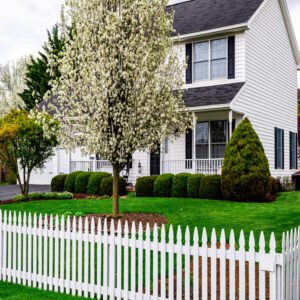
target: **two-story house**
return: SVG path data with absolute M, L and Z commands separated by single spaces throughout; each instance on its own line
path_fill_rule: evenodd
M 140 176 L 156 174 L 185 172 L 196 173 L 220 173 L 226 145 L 234 129 L 244 117 L 248 117 L 261 140 L 268 158 L 272 175 L 277 176 L 291 175 L 297 168 L 297 70 L 300 64 L 299 52 L 285 0 L 170 0 L 168 9 L 174 9 L 175 13 L 174 27 L 180 38 L 174 46 L 182 62 L 187 61 L 187 68 L 185 76 L 184 99 L 186 105 L 193 115 L 194 128 L 184 135 L 171 142 L 168 138 L 163 141 L 159 152 L 154 153 L 137 151 L 133 155 L 129 173 L 129 182 L 133 182 Z M 110 164 L 93 154 L 88 157 L 82 157 L 79 150 L 74 153 L 69 153 L 62 149 L 58 148 L 54 157 L 47 164 L 43 172 L 37 172 L 32 177 L 32 183 L 49 183 L 53 175 L 78 170 L 103 170 L 111 171 Z

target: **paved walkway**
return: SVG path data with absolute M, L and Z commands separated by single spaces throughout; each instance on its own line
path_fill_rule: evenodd
M 18 185 L 11 185 L 7 186 L 0 186 L 0 201 L 6 200 L 10 200 L 11 199 L 16 195 L 20 194 L 20 189 Z M 46 185 L 30 185 L 30 192 L 49 192 L 50 190 L 50 186 Z

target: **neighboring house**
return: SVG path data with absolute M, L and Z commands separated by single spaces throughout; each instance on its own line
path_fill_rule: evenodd
M 184 99 L 186 105 L 193 114 L 194 129 L 172 142 L 168 139 L 163 142 L 159 153 L 134 152 L 129 175 L 129 182 L 133 182 L 140 176 L 167 173 L 189 172 L 194 173 L 220 173 L 226 145 L 234 129 L 244 117 L 248 117 L 261 140 L 268 158 L 272 175 L 276 176 L 291 175 L 297 168 L 297 69 L 300 63 L 299 52 L 285 0 L 180 0 L 170 0 L 169 4 L 175 9 L 175 28 L 180 37 L 180 42 L 174 45 L 182 63 L 187 59 L 188 65 L 185 76 L 186 81 Z M 53 175 L 78 170 L 111 170 L 109 162 L 101 160 L 93 153 L 88 157 L 82 157 L 79 150 L 74 153 L 68 153 L 59 147 L 54 158 L 48 162 L 44 171 L 33 174 L 32 183 L 49 183 Z

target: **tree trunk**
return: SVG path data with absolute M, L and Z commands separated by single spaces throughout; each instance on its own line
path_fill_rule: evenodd
M 112 215 L 114 218 L 118 217 L 119 213 L 119 169 L 117 166 L 113 166 L 113 195 L 112 204 L 113 208 L 112 209 Z

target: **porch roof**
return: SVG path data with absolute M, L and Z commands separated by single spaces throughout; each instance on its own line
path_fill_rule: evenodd
M 227 104 L 231 102 L 244 85 L 244 81 L 239 83 L 225 84 L 221 85 L 201 87 L 189 89 L 183 93 L 183 97 L 186 107 L 194 107 L 212 105 Z

